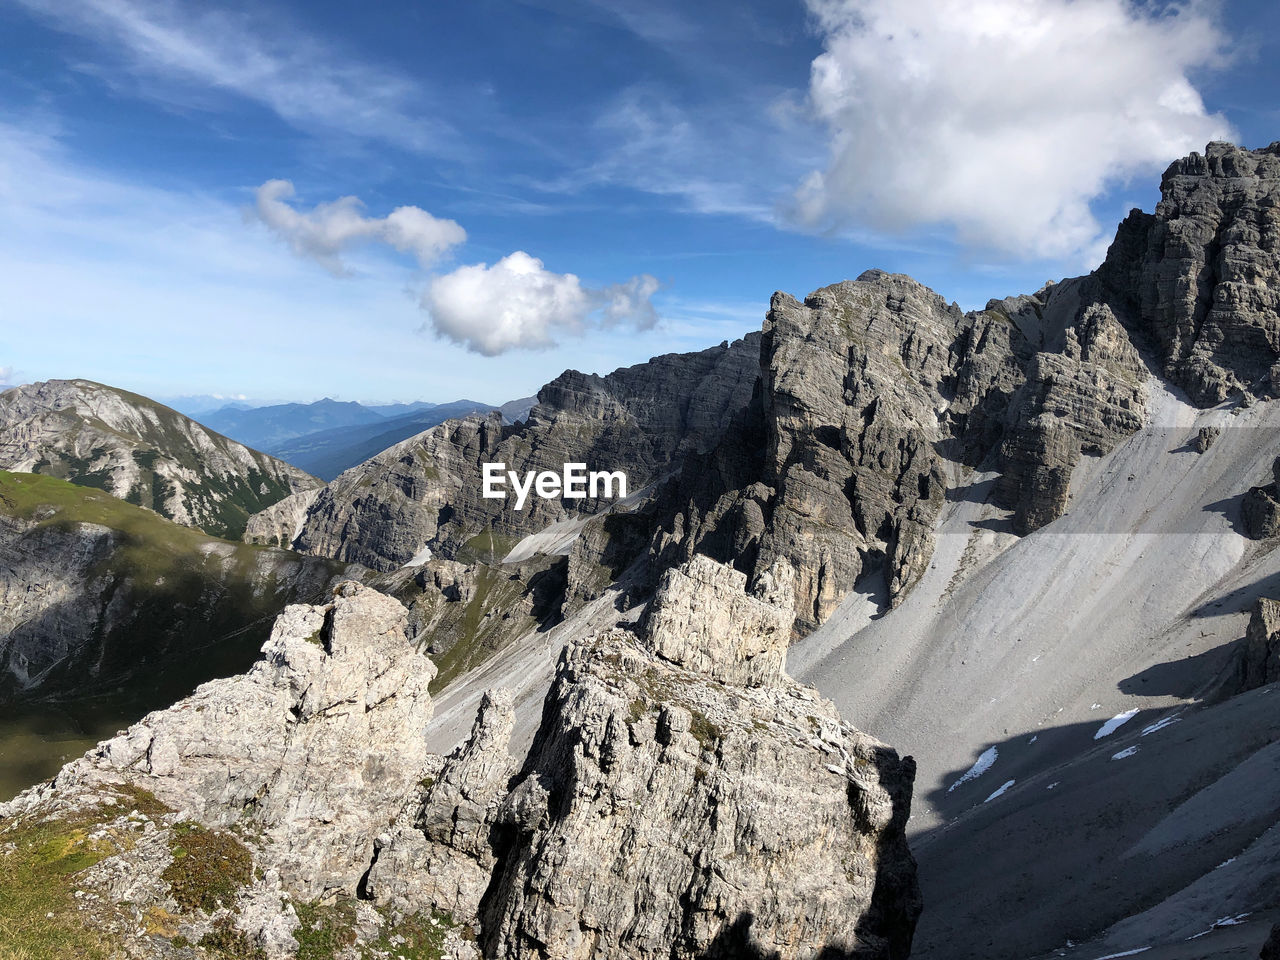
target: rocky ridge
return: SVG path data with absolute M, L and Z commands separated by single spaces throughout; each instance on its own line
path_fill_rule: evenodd
M 523 511 L 515 511 L 510 500 L 485 500 L 481 495 L 480 463 L 503 462 L 517 472 L 551 470 L 559 473 L 566 462 L 586 462 L 589 469 L 625 470 L 633 492 L 661 477 L 685 452 L 713 447 L 733 411 L 746 402 L 752 389 L 759 339 L 755 336 L 688 355 L 669 355 L 601 377 L 568 371 L 539 391 L 538 402 L 522 423 L 504 426 L 501 414 L 448 422 L 403 442 L 341 475 L 324 489 L 310 509 L 297 541 L 299 549 L 388 571 L 410 560 L 426 546 L 447 559 L 473 559 L 481 549 L 510 548 L 522 537 L 564 517 L 594 512 L 608 501 L 531 499 Z
M 542 728 L 523 764 L 508 755 L 513 707 L 501 690 L 485 698 L 470 739 L 446 758 L 426 754 L 422 733 L 433 712 L 427 685 L 435 670 L 409 640 L 407 612 L 397 601 L 351 582 L 340 586 L 329 605 L 289 607 L 278 619 L 260 661 L 247 675 L 204 685 L 191 697 L 139 723 L 0 809 L 0 860 L 42 849 L 32 838 L 61 824 L 92 821 L 90 863 L 69 880 L 85 894 L 71 913 L 29 918 L 32 923 L 94 923 L 139 957 L 185 956 L 183 944 L 202 944 L 209 955 L 295 956 L 303 940 L 323 927 L 350 956 L 385 956 L 425 936 L 455 956 L 568 958 L 741 956 L 906 958 L 920 902 L 905 836 L 914 764 L 842 722 L 832 706 L 782 674 L 792 577 L 782 564 L 745 595 L 741 574 L 702 558 L 666 583 L 657 613 L 635 634 L 618 630 L 567 650 L 544 708 Z M 214 890 L 197 886 L 202 857 L 217 855 Z M 706 649 L 722 650 L 717 679 L 704 671 Z M 67 842 L 90 843 L 82 830 Z
M 982 465 L 999 470 L 998 494 L 1021 535 L 1050 523 L 1068 507 L 1073 470 L 1082 457 L 1104 454 L 1144 423 L 1147 368 L 1138 351 L 1149 350 L 1160 371 L 1205 405 L 1233 396 L 1271 396 L 1270 372 L 1280 361 L 1280 330 L 1275 319 L 1279 144 L 1254 152 L 1218 142 L 1170 167 L 1162 183 L 1163 199 L 1153 214 L 1133 213 L 1122 225 L 1103 265 L 1089 276 L 1047 285 L 1035 294 L 990 301 L 982 311 L 963 312 L 913 280 L 876 271 L 817 291 L 802 301 L 775 294 L 759 340 L 738 341 L 718 363 L 713 352 L 667 357 L 598 379 L 569 372 L 545 388 L 527 426 L 502 430 L 496 424 L 448 425 L 387 452 L 329 485 L 308 516 L 299 545 L 311 552 L 387 567 L 428 546 L 465 561 L 468 541 L 485 526 L 508 542 L 595 503 L 541 500 L 519 515 L 504 501 L 478 502 L 477 462 L 499 458 L 521 469 L 556 467 L 564 460 L 599 462 L 633 472 L 638 487 L 671 472 L 629 526 L 624 557 L 600 524 L 571 563 L 569 592 L 581 591 L 578 575 L 611 550 L 613 568 L 646 557 L 655 573 L 702 552 L 755 576 L 781 557 L 797 575 L 796 629 L 803 632 L 824 621 L 862 577 L 874 574 L 882 584 L 865 588 L 895 605 L 930 563 L 935 521 L 947 497 L 960 495 L 970 471 Z
M 0 394 L 0 469 L 44 474 L 95 487 L 182 524 L 198 528 L 211 535 L 239 538 L 249 516 L 292 494 L 321 486 L 319 481 L 297 469 L 218 434 L 167 407 L 137 395 L 86 380 L 56 380 L 20 386 Z

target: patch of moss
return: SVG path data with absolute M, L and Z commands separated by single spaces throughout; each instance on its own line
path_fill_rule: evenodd
M 703 713 L 695 709 L 691 710 L 692 718 L 690 732 L 699 743 L 703 750 L 713 750 L 715 745 L 723 736 L 723 731 Z
M 644 698 L 638 697 L 631 701 L 628 712 L 627 721 L 628 725 L 633 725 L 641 719 L 647 711 L 647 704 Z
M 446 935 L 457 926 L 450 914 L 442 912 L 435 912 L 429 916 L 413 915 L 405 918 L 382 933 L 366 952 L 365 957 L 391 956 L 405 960 L 442 960 Z
M 210 913 L 222 906 L 231 906 L 238 891 L 252 881 L 253 855 L 240 841 L 227 832 L 207 829 L 192 821 L 175 825 L 170 846 L 174 859 L 162 874 L 176 902 L 186 910 L 200 909 Z
M 317 902 L 295 905 L 300 925 L 293 935 L 299 946 L 295 960 L 331 960 L 356 942 L 355 923 L 356 917 L 354 903 L 340 898 L 336 903 L 328 904 Z
M 252 944 L 246 934 L 236 928 L 230 917 L 224 916 L 215 921 L 213 930 L 203 936 L 199 942 L 199 946 L 212 951 L 219 960 L 267 960 L 265 952 Z

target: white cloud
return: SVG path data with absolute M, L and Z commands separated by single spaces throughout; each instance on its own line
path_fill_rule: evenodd
M 830 132 L 831 155 L 825 171 L 810 173 L 795 194 L 793 216 L 808 227 L 835 230 L 857 227 L 898 230 L 929 223 L 950 224 L 962 242 L 1023 257 L 1097 257 L 1104 235 L 1088 204 L 1118 180 L 1152 172 L 1212 139 L 1231 135 L 1224 117 L 1208 113 L 1187 73 L 1219 62 L 1226 42 L 1205 2 L 1190 1 L 1159 12 L 1124 0 L 920 0 L 908 4 L 877 0 L 805 0 L 824 38 L 825 52 L 812 63 L 809 101 Z
M 363 204 L 355 196 L 345 196 L 331 202 L 318 204 L 308 212 L 299 211 L 285 201 L 296 193 L 289 180 L 272 179 L 257 188 L 254 212 L 259 219 L 288 243 L 297 255 L 315 259 L 336 275 L 344 275 L 347 271 L 340 257 L 342 251 L 357 243 L 380 242 L 414 255 L 423 267 L 432 266 L 447 250 L 466 241 L 466 231 L 456 221 L 437 218 L 417 206 L 400 206 L 381 219 L 362 215 Z
M 455 152 L 460 138 L 456 129 L 419 109 L 429 94 L 408 77 L 380 66 L 361 62 L 347 52 L 317 39 L 301 28 L 203 3 L 181 3 L 174 0 L 19 0 L 26 8 L 67 32 L 86 37 L 123 56 L 125 69 L 144 84 L 141 92 L 157 100 L 203 106 L 192 88 L 221 90 L 260 103 L 299 129 L 374 138 L 423 153 L 439 154 Z
M 657 280 L 644 274 L 626 282 L 598 289 L 586 288 L 575 274 L 559 274 L 546 270 L 542 261 L 518 250 L 490 266 L 485 264 L 467 265 L 434 279 L 423 295 L 422 304 L 429 314 L 429 324 L 438 334 L 477 353 L 492 357 L 514 349 L 543 349 L 555 346 L 561 334 L 580 332 L 590 326 L 614 326 L 625 324 L 649 330 L 658 320 L 650 298 L 659 289 Z

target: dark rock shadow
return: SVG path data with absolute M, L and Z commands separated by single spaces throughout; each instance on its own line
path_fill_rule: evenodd
M 1197 695 L 1206 685 L 1206 681 L 1221 680 L 1221 675 L 1233 665 L 1244 641 L 1241 639 L 1227 643 L 1193 656 L 1156 664 L 1120 681 L 1117 686 L 1123 693 L 1140 696 L 1171 696 L 1187 698 Z
M 1220 597 L 1202 604 L 1190 613 L 1194 617 L 1207 617 L 1249 611 L 1259 597 L 1280 598 L 1280 573 L 1275 573 L 1250 584 L 1239 587 Z

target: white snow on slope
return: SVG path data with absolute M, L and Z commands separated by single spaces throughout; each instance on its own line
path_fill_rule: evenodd
M 1110 735 L 1139 713 L 1139 709 L 1135 708 L 1117 715 L 1108 721 L 1095 733 L 1094 738 L 1096 740 L 1104 738 Z
M 412 558 L 402 565 L 401 569 L 416 567 L 421 566 L 429 562 L 432 557 L 432 553 L 429 546 L 425 546 L 415 554 Z
M 986 803 L 996 799 L 1001 796 L 1015 784 L 1016 780 L 1008 780 L 982 802 Z
M 1113 760 L 1119 760 L 1134 756 L 1138 752 L 1139 748 L 1136 746 L 1131 746 L 1111 756 Z
M 969 770 L 957 780 L 947 789 L 949 793 L 964 783 L 971 781 L 981 776 L 989 770 L 996 761 L 998 755 L 997 748 L 993 746 L 983 752 Z
M 1140 735 L 1144 737 L 1161 730 L 1176 723 L 1180 722 L 1181 717 L 1173 716 L 1169 716 L 1149 725 L 1142 730 Z

